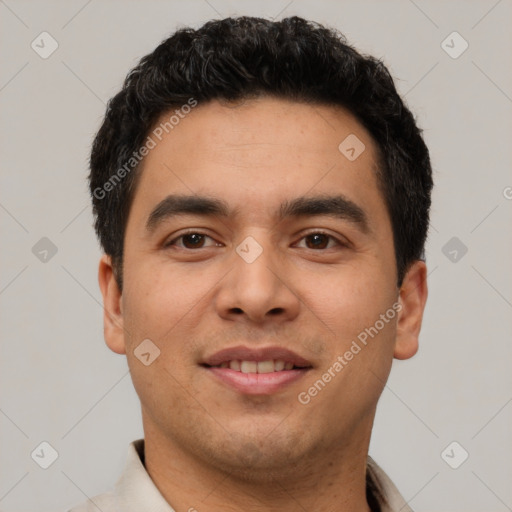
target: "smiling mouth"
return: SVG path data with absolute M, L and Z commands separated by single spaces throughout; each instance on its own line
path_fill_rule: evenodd
M 285 371 L 296 370 L 303 370 L 311 368 L 311 366 L 303 365 L 305 366 L 296 365 L 292 362 L 277 359 L 277 360 L 258 361 L 240 360 L 233 360 L 225 361 L 217 365 L 202 364 L 206 368 L 228 368 L 232 370 L 247 374 L 253 373 L 254 374 L 262 374 Z

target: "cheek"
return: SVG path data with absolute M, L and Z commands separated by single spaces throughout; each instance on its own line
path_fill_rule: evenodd
M 159 403 L 158 397 L 165 397 L 166 403 L 172 402 L 177 407 L 181 404 L 173 402 L 183 394 L 183 386 L 187 387 L 190 383 L 191 367 L 195 365 L 196 341 L 198 337 L 198 317 L 202 312 L 208 298 L 205 294 L 209 287 L 204 279 L 192 277 L 190 273 L 167 263 L 152 266 L 141 264 L 137 266 L 127 267 L 126 277 L 124 318 L 127 343 L 127 355 L 134 384 L 138 394 L 150 410 Z M 158 357 L 148 366 L 144 366 L 135 354 L 138 346 L 146 339 L 150 339 L 160 351 Z
M 343 343 L 355 337 L 366 328 L 374 325 L 381 315 L 391 308 L 395 300 L 394 289 L 385 273 L 379 268 L 366 265 L 351 265 L 344 267 L 340 267 L 334 272 L 321 278 L 307 279 L 305 275 L 299 280 L 303 291 L 304 301 L 315 314 L 317 322 L 327 334 L 336 335 L 338 342 Z M 383 330 L 390 331 L 388 322 Z
M 201 299 L 205 292 L 205 285 L 201 278 L 192 277 L 191 273 L 170 264 L 172 263 L 142 264 L 126 266 L 125 291 L 124 295 L 128 298 L 125 304 L 124 318 L 129 324 L 134 334 L 143 331 L 144 336 L 164 341 L 168 338 L 169 334 L 183 319 L 186 323 L 188 314 L 193 315 L 193 309 L 200 306 Z
M 168 362 L 163 359 L 167 356 L 163 354 L 149 366 L 144 366 L 135 356 L 128 359 L 133 385 L 145 412 L 154 424 L 160 424 L 163 429 L 168 428 L 174 424 L 179 423 L 179 416 L 173 412 L 182 409 L 185 402 L 190 409 L 194 404 L 189 401 L 190 394 L 183 391 L 188 387 L 186 379 L 173 368 L 169 368 Z

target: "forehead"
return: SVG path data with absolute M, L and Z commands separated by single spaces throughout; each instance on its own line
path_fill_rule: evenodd
M 381 210 L 385 209 L 377 184 L 375 171 L 378 165 L 376 147 L 370 135 L 350 113 L 339 107 L 306 104 L 266 97 L 235 103 L 222 103 L 214 101 L 196 106 L 188 114 L 173 118 L 174 124 L 168 122 L 173 112 L 163 114 L 149 134 L 156 144 L 142 162 L 140 178 L 132 207 L 136 214 L 141 215 L 171 193 L 206 195 L 221 198 L 232 206 L 243 217 L 245 213 L 253 222 L 263 221 L 268 210 L 296 197 L 339 192 L 354 202 L 366 204 L 380 202 Z

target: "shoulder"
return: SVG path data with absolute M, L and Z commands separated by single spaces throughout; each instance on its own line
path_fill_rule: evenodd
M 130 488 L 134 484 L 133 480 L 140 479 L 141 473 L 145 473 L 142 462 L 144 455 L 144 439 L 139 439 L 130 443 L 128 447 L 126 461 L 123 471 L 114 487 L 108 491 L 89 498 L 85 502 L 65 511 L 68 512 L 118 512 L 119 508 L 120 498 L 119 492 L 120 488 L 127 479 L 131 478 L 131 481 L 127 483 L 126 487 Z
M 81 504 L 66 511 L 67 512 L 98 512 L 99 509 L 103 512 L 112 512 L 117 511 L 117 509 L 115 501 L 115 497 L 113 491 L 109 491 L 88 499 L 87 501 Z

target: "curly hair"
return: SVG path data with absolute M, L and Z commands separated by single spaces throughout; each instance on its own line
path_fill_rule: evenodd
M 378 149 L 379 163 L 377 178 L 391 220 L 399 287 L 408 268 L 415 260 L 422 259 L 428 228 L 433 181 L 429 153 L 413 116 L 397 92 L 391 75 L 381 60 L 360 53 L 346 42 L 346 38 L 338 31 L 296 16 L 273 22 L 262 18 L 242 16 L 208 22 L 198 29 L 181 28 L 140 61 L 128 74 L 120 91 L 108 103 L 104 120 L 93 142 L 90 160 L 89 183 L 95 219 L 95 229 L 104 252 L 111 256 L 117 283 L 121 290 L 124 235 L 129 211 L 140 174 L 139 158 L 135 161 L 134 156 L 161 115 L 194 99 L 199 104 L 214 100 L 236 101 L 265 95 L 297 101 L 345 107 L 369 131 Z M 110 187 L 106 187 L 119 173 L 123 168 L 122 178 Z M 133 162 L 133 171 L 125 167 L 128 161 Z

